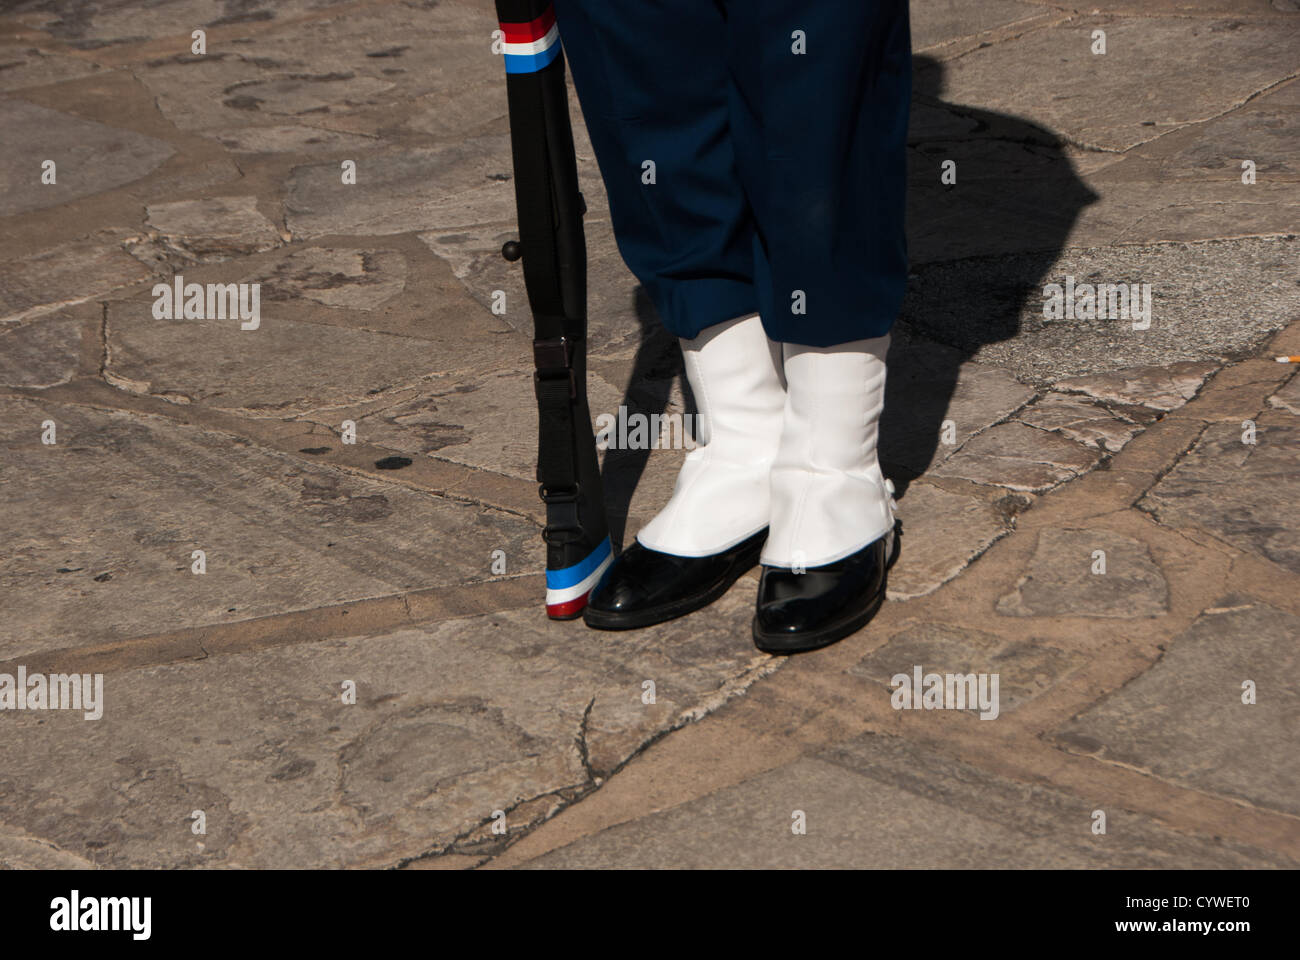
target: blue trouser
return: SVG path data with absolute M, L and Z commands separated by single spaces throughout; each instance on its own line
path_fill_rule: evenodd
M 904 227 L 905 147 L 912 80 L 907 0 L 554 0 L 557 23 L 609 198 L 613 227 L 621 253 L 674 335 L 692 339 L 708 326 L 758 311 L 769 338 L 820 348 L 888 333 L 902 303 L 907 273 Z

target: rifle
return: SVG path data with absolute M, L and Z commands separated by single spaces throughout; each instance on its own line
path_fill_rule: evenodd
M 550 0 L 495 0 L 504 51 L 519 239 L 505 243 L 501 253 L 508 262 L 522 259 L 526 290 L 534 322 L 534 381 L 539 423 L 537 480 L 546 511 L 546 607 L 548 618 L 565 620 L 577 617 L 613 559 L 586 390 L 586 249 L 582 218 L 587 206 L 579 191 L 565 77 L 565 62 Z

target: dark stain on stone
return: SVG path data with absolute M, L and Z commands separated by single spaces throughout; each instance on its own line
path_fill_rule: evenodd
M 106 582 L 112 579 L 112 573 L 106 572 L 93 578 L 97 582 Z
M 386 470 L 392 470 L 401 469 L 411 465 L 414 461 L 410 458 L 401 456 L 389 456 L 376 461 L 374 465 L 377 469 Z
M 253 22 L 264 22 L 274 19 L 274 14 L 269 10 L 258 10 L 246 12 L 230 14 L 209 22 L 206 26 L 210 27 Z
M 1012 520 L 1030 506 L 1031 501 L 1025 496 L 1018 494 L 1008 494 L 993 502 L 993 506 L 1004 519 Z
M 304 291 L 314 291 L 334 289 L 350 286 L 372 285 L 384 282 L 385 277 L 381 276 L 377 265 L 362 253 L 362 273 L 354 276 L 335 271 L 304 269 L 292 272 L 286 269 L 287 264 L 281 264 L 270 275 L 282 281 L 262 293 L 263 300 L 282 301 L 294 300 Z
M 316 447 L 301 448 L 298 452 L 314 455 L 318 455 L 326 453 L 330 451 L 330 447 L 326 446 L 322 446 Z
M 451 424 L 435 423 L 418 425 L 418 429 L 429 451 L 435 451 L 446 447 L 468 443 L 471 438 L 466 434 L 463 426 Z
M 223 101 L 223 105 L 233 109 L 246 110 L 256 110 L 260 109 L 260 104 L 264 102 L 258 98 L 247 95 L 240 95 L 242 96 L 233 97 Z
M 1074 731 L 1067 731 L 1060 734 L 1056 738 L 1059 743 L 1068 749 L 1072 748 L 1076 752 L 1095 755 L 1104 751 L 1104 744 L 1093 738 Z
M 375 522 L 391 515 L 393 510 L 387 498 L 383 494 L 359 497 L 349 497 L 338 503 L 323 503 L 319 505 L 322 513 L 330 519 L 347 520 L 360 523 Z
M 83 570 L 85 568 L 75 568 L 59 567 L 56 572 L 60 573 L 64 573 L 75 572 Z
M 69 45 L 79 50 L 94 50 L 116 45 L 130 44 L 145 41 L 151 38 L 141 36 L 110 39 L 94 39 L 74 42 Z
M 411 47 L 404 45 L 366 53 L 365 56 L 369 58 L 375 58 L 398 57 Z
M 311 82 L 328 82 L 349 80 L 355 78 L 355 73 L 350 71 L 343 72 L 338 71 L 325 74 L 289 74 L 287 79 Z
M 312 773 L 316 765 L 315 761 L 303 758 L 294 758 L 279 767 L 267 778 L 272 781 L 285 782 L 300 779 Z
M 302 489 L 300 493 L 300 498 L 318 500 L 333 499 L 348 496 L 347 490 L 340 490 L 338 478 L 332 476 L 324 475 L 322 476 L 303 476 L 302 481 Z

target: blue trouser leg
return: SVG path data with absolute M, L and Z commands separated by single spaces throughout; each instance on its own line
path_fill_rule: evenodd
M 614 231 L 623 259 L 642 284 L 667 328 L 679 337 L 694 338 L 703 328 L 759 310 L 754 278 L 752 217 L 739 183 L 729 123 L 728 77 L 722 54 L 725 20 L 711 0 L 556 0 L 555 9 L 564 47 L 608 194 Z M 648 183 L 647 161 L 653 162 L 653 183 Z
M 911 79 L 907 0 L 556 0 L 557 20 L 610 200 L 614 230 L 625 262 L 642 283 L 669 330 L 688 339 L 714 324 L 757 309 L 772 340 L 826 346 L 887 334 L 901 306 L 907 271 L 904 226 L 905 149 Z M 646 182 L 645 161 L 654 161 L 654 183 Z

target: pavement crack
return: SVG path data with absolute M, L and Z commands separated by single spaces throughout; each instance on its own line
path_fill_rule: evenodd
M 1202 421 L 1201 426 L 1194 437 L 1168 464 L 1157 470 L 1151 482 L 1132 500 L 1131 505 L 1140 511 L 1147 513 L 1159 521 L 1158 510 L 1153 506 L 1143 506 L 1142 502 L 1153 489 L 1170 473 L 1176 468 L 1197 445 L 1211 425 L 1209 421 Z
M 421 853 L 402 858 L 387 869 L 402 870 L 420 862 L 434 860 L 451 855 L 481 856 L 485 862 L 499 855 L 551 817 L 546 817 L 536 823 L 525 824 L 516 831 L 509 830 L 499 837 L 472 839 L 496 820 L 495 816 L 489 815 L 458 834 L 442 845 Z M 587 793 L 583 792 L 572 800 L 566 800 L 566 795 L 581 787 L 564 787 L 522 798 L 502 809 L 508 822 L 510 814 L 524 806 L 549 797 L 556 797 L 559 805 L 552 815 L 557 814 Z
M 101 301 L 100 344 L 100 361 L 98 367 L 98 377 L 106 382 L 106 369 L 109 362 L 109 351 L 108 318 L 109 306 L 108 301 Z
M 1168 130 L 1150 139 L 1134 145 L 1134 147 L 1143 147 L 1156 142 L 1164 137 L 1188 128 L 1213 122 L 1243 107 L 1280 86 L 1300 77 L 1300 72 L 1290 74 L 1251 93 L 1241 100 L 1229 106 L 1212 116 L 1181 122 L 1173 126 Z
M 588 744 L 588 727 L 590 716 L 596 700 L 594 695 L 585 709 L 580 722 L 578 735 L 575 740 L 582 765 L 591 783 L 597 786 L 603 781 L 591 765 Z

